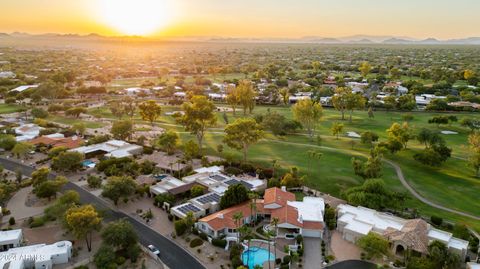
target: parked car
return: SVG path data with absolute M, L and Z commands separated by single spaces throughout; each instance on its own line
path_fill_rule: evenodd
M 156 247 L 152 245 L 148 245 L 148 249 L 154 254 L 159 257 L 160 255 L 160 251 Z

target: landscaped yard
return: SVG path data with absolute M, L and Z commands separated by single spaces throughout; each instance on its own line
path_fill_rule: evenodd
M 6 114 L 11 113 L 18 112 L 22 110 L 22 107 L 18 105 L 12 104 L 0 104 L 0 114 Z

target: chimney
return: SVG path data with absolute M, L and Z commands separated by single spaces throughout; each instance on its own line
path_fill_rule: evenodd
M 284 192 L 286 192 L 286 186 L 281 186 L 281 190 Z

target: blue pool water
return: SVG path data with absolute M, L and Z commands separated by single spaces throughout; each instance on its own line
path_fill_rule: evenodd
M 263 266 L 264 262 L 268 261 L 269 259 L 269 254 L 268 250 L 261 248 L 256 247 L 252 247 L 248 250 L 242 253 L 242 259 L 243 263 L 247 265 L 247 261 L 248 263 L 248 269 L 252 269 L 257 265 Z M 273 253 L 270 253 L 270 260 L 275 260 Z
M 165 178 L 169 176 L 168 175 L 162 174 L 160 175 L 155 175 L 154 178 L 158 181 L 160 181 Z
M 82 162 L 83 166 L 88 167 L 89 165 L 96 164 L 92 161 L 90 160 L 86 160 Z

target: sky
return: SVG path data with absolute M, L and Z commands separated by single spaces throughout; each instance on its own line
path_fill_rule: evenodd
M 443 39 L 480 36 L 480 17 L 477 13 L 480 9 L 480 1 L 476 0 L 0 0 L 0 32 L 63 33 L 118 35 L 133 34 L 170 37 L 179 36 L 262 37 L 286 37 L 293 38 L 306 36 L 339 37 L 361 34 L 378 36 L 385 35 Z M 118 1 L 126 2 L 119 8 Z

